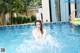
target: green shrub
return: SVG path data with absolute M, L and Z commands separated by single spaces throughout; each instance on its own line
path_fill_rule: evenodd
M 18 16 L 20 17 L 17 17 L 17 24 L 22 24 L 23 17 L 22 16 Z
M 32 14 L 31 19 L 32 22 L 36 20 L 36 16 L 34 14 L 33 16 Z
M 15 24 L 16 22 L 16 17 L 13 17 L 9 18 L 9 19 L 11 23 L 11 24 Z
M 26 23 L 26 17 L 24 15 L 23 20 L 22 24 L 23 23 Z
M 21 16 L 17 17 L 12 17 L 8 20 L 10 20 L 11 24 L 17 24 L 15 23 L 20 24 L 31 22 L 30 21 L 30 17 L 28 16 Z
M 27 23 L 30 22 L 30 17 L 28 16 L 24 16 L 23 21 L 23 23 Z
M 30 22 L 30 18 L 31 17 L 27 16 L 27 23 Z

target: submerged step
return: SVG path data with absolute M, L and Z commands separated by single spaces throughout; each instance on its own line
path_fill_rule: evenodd
M 0 52 L 5 52 L 5 48 L 0 48 Z

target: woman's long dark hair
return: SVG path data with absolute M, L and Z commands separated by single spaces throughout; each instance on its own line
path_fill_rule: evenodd
M 36 22 L 39 22 L 41 26 L 40 30 L 42 35 L 43 33 L 42 23 L 41 20 L 36 20 L 35 23 L 36 26 Z

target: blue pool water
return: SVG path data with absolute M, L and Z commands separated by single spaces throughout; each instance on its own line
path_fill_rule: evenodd
M 24 25 L 10 26 L 1 26 L 0 29 L 0 48 L 5 48 L 5 53 L 80 53 L 80 28 L 79 30 L 80 27 L 74 28 L 75 27 L 71 27 L 71 25 L 67 22 L 62 22 L 58 23 L 47 23 L 43 24 L 43 28 L 47 30 L 48 35 L 50 35 L 51 39 L 51 43 L 46 42 L 48 43 L 45 42 L 47 41 L 43 41 L 41 42 L 43 43 L 39 44 L 36 42 L 35 41 L 33 37 L 31 31 L 32 33 L 32 31 L 35 27 L 35 26 L 30 24 Z M 1 50 L 0 52 L 1 53 Z

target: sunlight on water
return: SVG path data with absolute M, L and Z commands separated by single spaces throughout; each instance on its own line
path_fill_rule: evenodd
M 24 40 L 22 44 L 21 44 L 16 48 L 16 52 L 19 53 L 54 53 L 58 52 L 59 53 L 61 48 L 62 48 L 62 47 L 56 39 L 54 39 L 50 36 L 49 35 L 46 39 L 39 42 L 37 42 L 33 39 L 28 40 Z
M 47 35 L 49 35 L 45 38 L 47 39 L 44 39 L 38 42 L 35 41 L 33 35 L 32 37 L 32 33 L 31 33 L 35 26 L 29 26 L 25 25 L 27 26 L 21 28 L 21 26 L 15 27 L 17 26 L 13 27 L 9 27 L 6 31 L 4 27 L 1 27 L 0 30 L 0 48 L 5 48 L 5 53 L 80 53 L 80 27 L 78 28 L 72 29 L 68 23 L 55 23 L 57 24 L 53 23 L 49 23 L 51 24 L 46 24 L 44 25 L 44 29 L 48 30 L 47 31 Z

